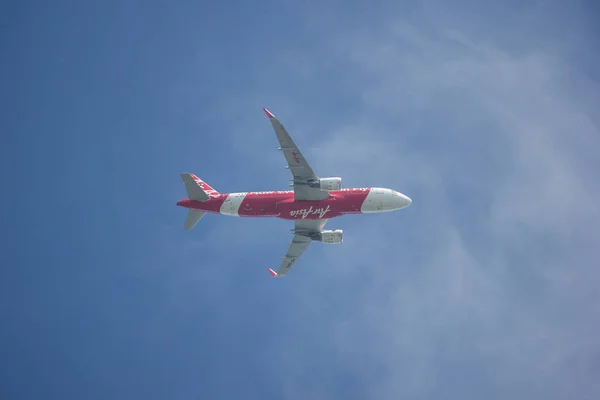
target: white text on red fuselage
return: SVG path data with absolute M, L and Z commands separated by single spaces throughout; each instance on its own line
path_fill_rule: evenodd
M 311 205 L 307 210 L 306 208 L 297 210 L 290 211 L 290 213 L 289 213 L 291 217 L 295 217 L 299 216 L 303 219 L 305 219 L 310 215 L 318 215 L 318 219 L 322 219 L 325 214 L 330 211 L 330 207 L 328 204 L 327 207 L 323 208 L 315 208 Z

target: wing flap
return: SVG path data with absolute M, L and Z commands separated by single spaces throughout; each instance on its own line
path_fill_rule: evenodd
M 282 123 L 270 112 L 266 109 L 263 109 L 270 121 L 275 132 L 280 145 L 279 150 L 282 151 L 287 162 L 287 167 L 293 175 L 295 200 L 321 200 L 330 197 L 329 192 L 314 188 L 309 187 L 305 182 L 311 179 L 318 179 L 312 168 L 298 147 L 290 136 Z
M 317 188 L 312 188 L 306 185 L 299 183 L 294 183 L 294 196 L 295 200 L 302 200 L 315 201 L 327 199 L 332 195 L 327 191 L 323 191 Z
M 293 230 L 295 234 L 289 245 L 288 251 L 283 258 L 278 271 L 276 272 L 269 268 L 269 272 L 275 277 L 281 277 L 287 275 L 293 266 L 309 247 L 313 240 L 308 236 L 312 233 L 316 233 L 321 231 L 328 220 L 324 219 L 322 220 L 299 220 L 295 221 L 295 227 Z
M 296 234 L 293 240 L 290 244 L 288 250 L 286 254 L 282 259 L 279 270 L 277 272 L 277 276 L 285 276 L 297 261 L 303 254 L 308 248 L 312 241 L 310 238 L 300 235 Z

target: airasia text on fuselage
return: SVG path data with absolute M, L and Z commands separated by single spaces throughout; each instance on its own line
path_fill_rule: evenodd
M 322 219 L 326 213 L 330 211 L 330 207 L 328 204 L 327 207 L 323 208 L 315 208 L 311 206 L 307 209 L 305 209 L 307 208 L 290 211 L 289 214 L 292 217 L 296 217 L 300 215 L 301 219 L 305 219 L 310 215 L 318 215 L 318 219 Z

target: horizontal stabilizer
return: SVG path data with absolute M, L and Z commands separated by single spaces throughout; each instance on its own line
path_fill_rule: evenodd
M 185 222 L 184 229 L 186 230 L 190 230 L 195 227 L 195 226 L 202 218 L 205 214 L 205 212 L 203 211 L 193 209 L 189 209 L 188 211 L 188 215 Z
M 191 174 L 183 173 L 181 177 L 184 183 L 189 199 L 204 202 L 210 199 L 207 194 L 194 179 Z

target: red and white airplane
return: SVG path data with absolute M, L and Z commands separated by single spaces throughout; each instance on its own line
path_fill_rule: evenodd
M 322 230 L 329 219 L 349 214 L 373 213 L 395 211 L 409 206 L 412 201 L 409 197 L 392 189 L 380 188 L 358 188 L 342 189 L 340 177 L 319 178 L 304 157 L 279 120 L 268 109 L 263 109 L 272 124 L 280 144 L 279 150 L 283 152 L 293 178 L 290 185 L 294 190 L 283 191 L 249 192 L 221 194 L 192 173 L 180 174 L 187 190 L 188 198 L 177 202 L 177 205 L 189 209 L 185 225 L 185 230 L 191 230 L 206 213 L 211 213 L 242 217 L 275 217 L 294 221 L 293 239 L 277 273 L 269 267 L 269 272 L 275 277 L 285 276 L 298 259 L 314 240 L 329 244 L 337 244 L 343 242 L 343 230 Z

